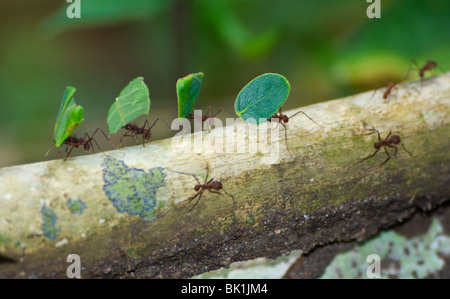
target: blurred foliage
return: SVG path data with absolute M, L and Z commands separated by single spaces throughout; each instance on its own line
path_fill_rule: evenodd
M 45 152 L 52 144 L 52 129 L 65 86 L 70 85 L 77 87 L 77 102 L 86 109 L 86 122 L 77 129 L 79 136 L 98 127 L 105 128 L 107 110 L 122 87 L 137 76 L 143 76 L 149 86 L 152 105 L 149 118 L 161 117 L 170 120 L 177 115 L 175 83 L 178 78 L 193 72 L 203 71 L 205 76 L 198 107 L 225 107 L 232 111 L 234 99 L 241 88 L 253 78 L 263 73 L 272 72 L 283 74 L 290 81 L 292 89 L 284 108 L 288 109 L 384 86 L 389 80 L 400 81 L 413 74 L 413 58 L 419 65 L 432 58 L 446 71 L 450 56 L 450 42 L 448 37 L 450 2 L 437 0 L 381 1 L 381 19 L 368 19 L 366 15 L 367 2 L 360 0 L 309 0 L 305 1 L 233 0 L 81 0 L 81 19 L 67 19 L 66 12 L 69 3 L 51 0 L 0 0 L 0 137 L 0 166 L 37 161 L 54 158 L 44 156 Z M 154 138 L 168 137 L 174 134 L 163 127 L 155 132 Z M 105 143 L 103 149 L 111 149 Z

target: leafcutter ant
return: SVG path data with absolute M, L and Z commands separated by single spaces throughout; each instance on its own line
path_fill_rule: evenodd
M 418 73 L 420 78 L 423 79 L 426 71 L 430 71 L 437 67 L 437 63 L 436 62 L 432 60 L 428 60 L 425 65 L 421 68 L 419 69 Z
M 208 179 L 210 170 L 209 168 L 209 163 L 206 167 L 207 172 L 203 185 L 200 181 L 194 174 L 167 169 L 173 172 L 186 175 L 190 175 L 199 183 L 194 186 L 194 190 L 196 191 L 196 194 L 192 196 L 187 199 L 189 203 L 198 197 L 198 198 L 194 204 L 190 209 L 189 212 L 193 210 L 200 200 L 202 196 L 205 191 L 216 194 L 224 195 L 218 191 L 222 190 L 225 194 L 229 196 L 233 199 L 233 203 L 235 203 L 234 196 L 226 192 L 221 182 L 216 180 L 213 178 Z
M 286 125 L 289 121 L 289 119 L 301 113 L 317 125 L 321 127 L 323 127 L 321 125 L 316 122 L 304 112 L 303 111 L 299 111 L 290 116 L 290 117 L 285 114 L 282 113 L 282 109 L 280 107 L 278 111 L 278 112 L 268 119 L 266 120 L 272 123 L 273 119 L 278 119 L 278 122 L 283 126 L 285 131 L 286 149 L 289 150 L 288 144 L 287 141 L 287 130 Z
M 78 138 L 75 134 L 71 135 L 66 139 L 64 141 L 62 144 L 66 147 L 66 156 L 64 160 L 65 161 L 69 158 L 71 153 L 74 148 L 77 148 L 82 147 L 85 151 L 89 151 L 91 148 L 94 154 L 95 153 L 94 146 L 92 142 L 95 142 L 96 146 L 100 151 L 100 147 L 97 142 L 94 138 L 95 134 L 100 130 L 109 142 L 110 142 L 109 137 L 99 128 L 98 127 L 90 137 L 88 133 L 85 133 L 84 137 L 82 138 Z M 58 152 L 58 157 L 62 149 L 61 146 Z M 52 148 L 51 148 L 47 151 L 46 155 L 49 155 L 48 154 Z
M 144 125 L 141 127 L 135 124 L 129 123 L 121 128 L 127 131 L 121 138 L 119 142 L 119 148 L 121 144 L 124 137 L 132 137 L 134 143 L 134 138 L 140 135 L 142 136 L 142 144 L 145 148 L 145 141 L 146 141 L 150 140 L 152 135 L 151 130 L 158 120 L 160 120 L 166 124 L 170 129 L 170 127 L 165 121 L 159 118 L 158 117 L 150 127 L 148 121 L 149 120 L 145 120 Z
M 412 157 L 412 155 L 405 147 L 401 141 L 401 140 L 400 136 L 396 135 L 392 135 L 392 131 L 389 131 L 388 135 L 383 139 L 382 139 L 378 130 L 372 130 L 374 131 L 364 134 L 360 134 L 363 135 L 368 135 L 372 134 L 377 133 L 378 137 L 378 141 L 374 143 L 375 152 L 356 163 L 351 166 L 353 166 L 358 164 L 368 159 L 373 157 L 379 152 L 382 147 L 388 157 L 387 158 L 380 166 L 380 167 L 386 163 L 387 163 L 391 156 L 388 151 L 386 147 L 394 148 L 394 155 L 396 155 L 398 150 L 397 145 L 400 144 L 407 153 Z

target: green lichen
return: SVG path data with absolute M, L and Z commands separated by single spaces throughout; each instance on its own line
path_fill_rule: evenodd
M 81 215 L 86 208 L 86 205 L 81 199 L 73 200 L 69 198 L 66 204 L 68 208 L 71 212 L 73 214 L 77 214 Z
M 159 188 L 165 185 L 165 180 L 166 174 L 163 173 L 163 168 L 159 167 L 151 169 L 147 172 L 142 169 L 132 168 L 128 167 L 124 162 L 113 158 L 106 158 L 103 163 L 104 169 L 103 169 L 105 185 L 103 187 L 105 193 L 119 212 L 126 212 L 132 215 L 139 215 L 142 219 L 150 221 L 154 219 L 154 210 L 161 203 L 156 198 L 156 193 Z
M 4 246 L 6 247 L 10 245 L 12 241 L 12 240 L 9 236 L 2 234 L 0 234 L 0 246 Z
M 253 225 L 256 221 L 256 219 L 253 213 L 250 213 L 247 217 L 245 221 L 247 225 L 248 224 L 249 225 Z
M 381 278 L 423 278 L 442 269 L 445 262 L 440 255 L 450 255 L 450 237 L 444 234 L 442 226 L 437 219 L 433 219 L 430 228 L 426 234 L 409 239 L 393 231 L 383 232 L 380 236 L 335 257 L 331 264 L 326 269 L 321 278 L 367 278 L 366 272 L 369 265 L 365 259 L 371 254 L 377 254 L 381 260 Z M 383 268 L 383 264 L 388 266 Z
M 42 230 L 44 235 L 48 238 L 53 241 L 61 230 L 61 228 L 56 226 L 57 217 L 55 212 L 49 208 L 45 206 L 43 206 L 41 210 L 41 215 L 43 223 L 42 226 Z

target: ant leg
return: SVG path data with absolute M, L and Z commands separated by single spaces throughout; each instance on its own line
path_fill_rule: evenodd
M 110 139 L 110 135 L 107 135 L 101 128 L 97 128 L 92 135 L 92 140 L 95 134 L 96 134 L 98 130 L 100 130 L 106 139 L 106 141 L 108 141 L 113 147 L 117 149 L 117 148 L 112 142 Z M 99 148 L 98 144 L 94 138 L 95 143 L 96 143 L 99 150 L 100 150 L 100 146 Z
M 220 108 L 226 111 L 228 113 L 234 118 L 236 117 L 236 114 L 231 112 L 226 108 Z
M 198 203 L 200 200 L 203 194 L 204 190 L 203 188 L 202 190 L 198 192 L 196 196 L 193 196 L 195 197 L 190 200 L 193 200 L 198 194 L 199 196 L 199 197 L 195 203 L 188 212 L 192 211 Z
M 207 114 L 205 116 L 205 121 L 203 122 L 203 126 L 206 123 L 207 128 L 208 132 L 211 132 L 212 118 L 213 118 L 212 113 L 212 108 L 213 107 L 209 106 Z
M 397 153 L 397 149 L 398 150 L 397 146 L 393 145 L 386 144 L 386 146 L 391 147 L 389 148 L 394 148 L 395 150 L 394 151 L 394 155 L 393 153 L 394 157 Z
M 62 146 L 60 146 L 57 154 L 57 159 L 58 159 L 62 149 Z M 66 151 L 67 153 L 67 148 Z
M 405 152 L 406 152 L 412 157 L 413 156 L 412 153 L 407 150 L 402 142 L 399 143 L 402 145 L 402 146 Z
M 166 168 L 167 170 L 177 173 L 187 175 L 193 176 L 195 180 L 196 180 L 199 185 L 201 185 L 200 181 L 198 179 L 194 174 L 190 173 L 183 172 L 172 170 L 168 168 Z
M 287 129 L 285 124 L 281 122 L 282 126 L 284 127 L 285 133 L 285 138 L 286 148 L 288 152 L 289 150 L 287 138 Z
M 383 150 L 384 148 L 386 155 L 387 153 L 388 158 L 380 165 L 380 167 L 384 165 L 386 162 L 387 164 L 387 162 L 391 157 L 385 146 L 383 146 Z
M 226 192 L 224 188 L 222 188 L 222 189 L 226 195 L 230 196 L 232 198 L 233 202 L 234 206 L 235 205 L 235 201 L 234 196 L 233 196 L 230 194 Z M 207 190 L 211 193 L 213 193 L 223 196 L 223 194 L 217 191 L 213 190 Z
M 144 123 L 143 128 L 146 129 L 146 125 L 149 130 L 152 128 L 149 127 L 149 123 L 147 119 L 146 119 Z M 155 122 L 156 124 L 156 121 Z
M 100 151 L 101 149 L 97 142 L 94 138 L 94 135 L 98 132 L 96 131 L 101 130 L 107 139 L 108 139 L 108 138 L 100 128 L 97 128 L 91 136 L 90 137 L 87 133 L 84 135 L 88 137 L 88 141 L 93 150 L 94 154 L 95 153 L 94 148 L 92 141 L 94 141 Z
M 195 195 L 190 197 L 187 199 L 188 203 L 189 203 L 193 200 L 198 196 L 200 195 L 201 191 L 198 191 Z
M 154 122 L 148 129 L 151 130 L 156 123 L 157 121 L 161 121 L 170 129 L 172 128 L 166 123 L 168 122 L 166 122 L 162 119 L 161 118 L 157 118 Z
M 367 102 L 364 106 L 364 107 L 369 104 L 372 99 L 378 90 L 379 89 L 375 89 L 372 94 L 368 101 Z
M 53 146 L 49 148 L 46 153 L 45 156 L 49 156 L 48 155 L 51 151 L 53 148 Z
M 137 139 L 136 134 L 132 134 L 134 135 L 127 135 L 131 137 L 132 137 L 132 141 L 135 146 L 137 144 L 135 139 L 136 137 Z
M 119 143 L 118 147 L 120 148 L 122 141 L 126 134 L 126 132 L 121 138 L 119 141 Z
M 72 151 L 74 147 L 73 145 L 68 152 L 66 149 L 66 156 L 64 160 L 65 161 L 69 158 Z
M 385 140 L 389 138 L 391 136 L 392 132 L 391 129 L 388 134 L 385 138 Z M 379 135 L 379 141 L 381 139 Z
M 212 118 L 215 118 L 220 112 L 224 110 L 224 108 L 220 108 L 213 116 L 212 114 Z
M 372 154 L 363 159 L 356 163 L 351 166 L 354 166 L 370 158 L 375 156 L 378 152 L 380 149 L 380 148 L 378 149 Z
M 222 189 L 226 195 L 230 196 L 232 198 L 233 202 L 234 206 L 235 204 L 235 200 L 234 196 L 230 194 L 227 192 L 226 191 L 223 187 Z
M 414 71 L 419 70 L 419 67 L 417 63 L 413 58 L 409 64 L 408 69 L 405 76 L 404 77 L 402 81 L 406 80 L 410 75 L 411 71 L 414 70 Z
M 209 181 L 208 180 L 208 178 L 210 171 L 210 167 L 208 161 L 206 164 L 206 171 L 205 182 Z M 210 182 L 212 181 L 211 179 Z
M 380 135 L 378 131 L 379 130 L 377 130 L 373 128 L 369 129 L 362 129 L 365 130 L 370 131 L 367 133 L 357 134 L 353 134 L 353 136 L 362 136 L 369 135 L 373 134 L 378 133 L 378 141 L 382 140 L 381 139 Z
M 119 148 L 121 145 L 122 141 L 124 137 L 131 137 L 133 138 L 133 142 L 135 145 L 135 142 L 134 137 L 137 135 L 132 132 L 126 132 L 121 138 L 119 142 Z M 129 133 L 131 134 L 133 135 L 129 135 Z
M 304 112 L 303 111 L 299 111 L 297 112 L 288 118 L 291 118 L 297 115 L 297 114 L 302 113 L 304 115 L 313 122 L 317 125 L 321 127 L 323 127 L 323 126 L 319 124 L 310 117 Z
M 87 142 L 92 149 L 93 153 L 95 153 L 94 147 L 92 143 L 93 137 L 90 137 L 88 133 L 86 132 L 83 138 L 83 140 L 86 140 L 86 144 Z M 97 145 L 100 151 L 100 147 L 99 147 L 97 142 L 94 140 Z M 84 145 L 83 146 L 84 148 Z
M 213 107 L 209 106 L 208 111 L 206 117 L 207 115 L 207 118 L 211 117 L 212 113 L 212 108 Z
M 144 148 L 145 146 L 145 141 L 144 134 L 142 134 L 142 144 Z
M 222 196 L 223 196 L 223 194 L 217 191 L 213 190 L 207 190 L 211 193 L 213 193 L 218 194 Z
M 97 142 L 94 138 L 91 138 L 90 144 L 92 147 L 93 149 L 94 147 L 92 143 L 93 140 L 99 150 L 101 150 L 101 149 Z

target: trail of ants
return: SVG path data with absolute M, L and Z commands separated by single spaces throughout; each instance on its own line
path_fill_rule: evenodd
M 227 195 L 232 198 L 234 204 L 235 204 L 235 200 L 234 196 L 226 192 L 221 182 L 216 180 L 213 178 L 208 179 L 210 171 L 209 165 L 208 163 L 206 167 L 207 173 L 204 181 L 202 184 L 200 181 L 195 175 L 191 173 L 183 172 L 173 170 L 166 168 L 170 171 L 181 174 L 193 176 L 197 183 L 194 187 L 196 194 L 192 196 L 187 199 L 188 203 L 192 202 L 194 199 L 198 198 L 194 204 L 189 210 L 188 212 L 191 212 L 199 202 L 202 197 L 204 192 L 207 191 L 211 193 L 219 194 L 220 195 L 224 195 L 218 191 L 221 190 Z
M 287 139 L 287 130 L 286 125 L 292 117 L 293 117 L 301 113 L 302 114 L 304 115 L 318 126 L 323 127 L 315 121 L 304 112 L 303 111 L 299 111 L 290 116 L 286 116 L 288 115 L 282 113 L 282 109 L 280 108 L 273 116 L 266 120 L 270 122 L 271 122 L 276 119 L 278 119 L 278 123 L 279 123 L 284 127 L 285 133 L 286 148 L 289 152 L 289 149 Z
M 394 157 L 397 153 L 397 149 L 398 151 L 397 145 L 400 144 L 406 153 L 407 152 L 412 158 L 412 155 L 405 147 L 401 140 L 400 136 L 396 135 L 392 135 L 392 131 L 389 131 L 388 135 L 383 139 L 381 138 L 380 133 L 378 130 L 372 129 L 372 132 L 371 132 L 364 134 L 359 134 L 362 135 L 368 135 L 372 134 L 377 133 L 378 139 L 378 141 L 374 143 L 374 146 L 375 150 L 372 154 L 353 164 L 352 167 L 364 161 L 373 157 L 379 152 L 382 147 L 388 157 L 387 158 L 380 166 L 380 167 L 387 163 L 390 160 L 391 156 L 388 151 L 386 147 L 393 148 L 394 148 Z

